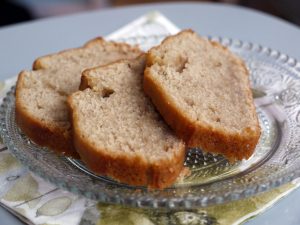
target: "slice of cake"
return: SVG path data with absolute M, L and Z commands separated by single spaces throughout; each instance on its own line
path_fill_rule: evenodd
M 232 53 L 229 50 L 218 43 L 210 41 L 200 37 L 194 32 L 190 30 L 186 30 L 176 35 L 166 38 L 161 45 L 151 49 L 147 55 L 147 66 L 144 77 L 144 91 L 151 99 L 167 123 L 175 130 L 176 134 L 186 142 L 189 147 L 199 147 L 206 151 L 223 155 L 232 161 L 237 160 L 246 159 L 251 156 L 260 137 L 260 128 L 251 92 L 249 81 L 249 74 L 243 61 Z
M 185 146 L 183 142 L 177 138 L 164 122 L 161 117 L 156 111 L 150 100 L 144 95 L 142 84 L 145 65 L 145 57 L 142 56 L 134 60 L 123 60 L 109 65 L 88 70 L 83 73 L 81 89 L 85 89 L 74 93 L 67 99 L 72 113 L 74 145 L 81 158 L 91 170 L 98 174 L 110 176 L 121 182 L 133 185 L 141 185 L 156 188 L 163 188 L 171 185 L 176 179 L 183 168 L 185 153 Z

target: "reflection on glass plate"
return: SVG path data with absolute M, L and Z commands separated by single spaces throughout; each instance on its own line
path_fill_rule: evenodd
M 221 43 L 243 58 L 246 62 L 251 75 L 251 82 L 259 119 L 262 129 L 262 134 L 254 154 L 250 159 L 231 164 L 221 156 L 205 153 L 198 149 L 190 149 L 186 156 L 185 165 L 190 168 L 191 173 L 182 179 L 178 180 L 174 186 L 163 190 L 149 190 L 143 187 L 136 187 L 123 184 L 103 176 L 97 176 L 90 171 L 78 160 L 57 155 L 31 142 L 26 136 L 21 133 L 15 123 L 15 105 L 14 88 L 7 94 L 0 111 L 0 130 L 4 142 L 15 156 L 19 158 L 23 164 L 27 166 L 33 171 L 47 180 L 71 191 L 102 202 L 125 204 L 133 206 L 161 208 L 185 208 L 202 207 L 244 198 L 286 183 L 300 176 L 300 65 L 296 60 L 278 52 L 258 45 L 221 38 L 209 38 Z M 151 41 L 151 45 L 159 42 L 161 37 L 150 36 L 152 37 L 136 37 L 129 40 L 133 43 L 137 43 Z

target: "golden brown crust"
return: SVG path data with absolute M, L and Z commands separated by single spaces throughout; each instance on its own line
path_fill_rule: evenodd
M 87 75 L 86 74 L 87 70 L 86 70 L 82 72 L 81 80 L 79 88 L 79 90 L 83 90 L 87 88 L 90 88 L 88 81 Z
M 257 117 L 255 116 L 257 125 L 255 131 L 247 130 L 242 134 L 228 134 L 221 130 L 217 130 L 207 125 L 202 126 L 194 122 L 178 109 L 172 99 L 168 97 L 163 89 L 151 75 L 149 67 L 155 63 L 159 63 L 150 50 L 147 55 L 147 67 L 144 73 L 144 80 L 143 84 L 145 93 L 148 95 L 158 110 L 169 126 L 173 128 L 176 134 L 185 141 L 188 147 L 199 147 L 206 151 L 223 155 L 231 161 L 247 159 L 251 156 L 258 142 L 260 135 L 260 128 Z M 248 72 L 242 60 L 236 58 L 236 63 L 243 67 L 248 77 Z M 218 43 L 212 42 L 213 46 L 220 47 L 226 51 L 230 51 L 226 48 Z M 247 95 L 249 99 L 252 99 L 252 94 L 250 88 L 247 90 Z M 165 39 L 162 44 L 171 40 L 174 36 Z M 256 114 L 254 103 L 252 107 L 252 113 Z M 194 33 L 190 29 L 184 32 L 189 32 Z M 160 46 L 152 48 L 156 49 Z
M 20 101 L 20 90 L 22 86 L 24 74 L 22 71 L 19 75 L 16 88 L 16 107 L 15 111 L 16 115 L 16 123 L 21 129 L 31 140 L 40 145 L 48 147 L 52 149 L 56 150 L 57 153 L 63 153 L 63 154 L 77 158 L 79 157 L 73 146 L 70 136 L 70 132 L 53 125 L 54 126 L 48 126 L 42 123 L 37 119 L 30 114 L 26 110 Z
M 44 59 L 47 58 L 55 56 L 59 54 L 62 54 L 66 52 L 75 51 L 78 49 L 87 48 L 95 44 L 99 43 L 103 43 L 105 41 L 102 37 L 98 37 L 91 40 L 84 44 L 85 45 L 81 47 L 68 49 L 60 51 L 57 53 L 48 54 L 44 56 L 38 58 L 33 62 L 32 69 L 35 70 L 44 69 L 49 68 L 43 62 Z
M 97 45 L 107 43 L 102 37 L 97 37 L 93 39 L 84 44 L 82 47 L 74 48 L 63 50 L 57 53 L 50 54 L 37 58 L 34 62 L 32 67 L 33 69 L 34 70 L 44 69 L 49 68 L 43 62 L 44 59 L 50 57 L 55 56 L 59 54 L 63 54 L 66 52 L 76 51 L 76 50 L 80 49 L 89 48 L 95 45 Z M 126 43 L 120 43 L 122 44 L 112 41 L 108 42 L 116 47 L 121 47 L 121 46 L 125 49 L 130 49 L 130 51 L 139 53 L 143 52 L 137 47 L 133 47 Z
M 73 127 L 73 137 L 74 145 L 84 163 L 93 171 L 98 174 L 110 176 L 119 181 L 127 184 L 141 186 L 146 186 L 150 188 L 164 188 L 173 184 L 183 168 L 185 149 L 184 143 L 181 145 L 177 156 L 172 159 L 161 160 L 155 164 L 149 164 L 144 158 L 137 155 L 135 156 L 129 156 L 125 153 L 117 155 L 106 153 L 109 152 L 104 149 L 97 148 L 85 140 L 80 134 L 80 130 L 77 125 L 78 121 L 78 117 L 74 111 L 71 97 L 68 97 L 68 103 L 72 115 Z

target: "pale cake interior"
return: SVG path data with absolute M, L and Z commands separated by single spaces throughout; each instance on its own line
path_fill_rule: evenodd
M 155 110 L 151 102 L 145 95 L 142 88 L 142 84 L 144 67 L 144 59 L 143 57 L 136 61 L 125 61 L 102 67 L 88 71 L 87 82 L 89 87 L 83 91 L 74 93 L 71 97 L 73 113 L 77 119 L 73 121 L 75 132 L 80 131 L 80 137 L 100 151 L 104 151 L 112 154 L 139 155 L 150 163 L 159 163 L 159 159 L 166 160 L 170 160 L 182 151 L 182 142 L 174 136 L 173 132 L 169 129 L 160 116 Z
M 187 32 L 183 32 L 177 37 L 175 36 L 170 40 L 165 41 L 159 48 L 152 49 L 149 58 L 151 59 L 149 63 L 151 66 L 149 69 L 151 75 L 158 84 L 163 87 L 174 105 L 194 123 L 202 124 L 200 126 L 208 126 L 214 129 L 219 129 L 224 130 L 228 133 L 245 133 L 257 130 L 257 121 L 251 93 L 249 89 L 249 84 L 248 73 L 242 61 L 218 43 L 214 43 L 204 39 L 200 39 L 195 33 Z

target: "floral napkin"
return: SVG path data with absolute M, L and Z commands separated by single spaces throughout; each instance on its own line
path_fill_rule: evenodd
M 24 222 L 28 224 L 49 225 L 133 225 L 149 225 L 202 224 L 217 224 L 221 225 L 234 224 L 240 224 L 257 215 L 265 210 L 286 195 L 299 186 L 300 182 L 295 181 L 291 183 L 265 193 L 249 198 L 220 205 L 192 210 L 166 211 L 147 209 L 132 208 L 123 206 L 100 203 L 93 201 L 58 188 L 31 173 L 14 158 L 14 157 L 0 141 L 0 205 L 5 208 Z M 153 43 L 167 35 L 178 32 L 179 29 L 158 12 L 152 12 L 136 20 L 110 35 L 106 38 L 112 40 L 124 41 L 134 44 L 138 44 L 145 50 L 152 46 L 151 39 L 153 37 Z M 0 83 L 0 102 L 13 84 L 15 84 L 16 77 Z M 147 33 L 147 43 L 142 40 Z

